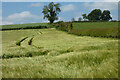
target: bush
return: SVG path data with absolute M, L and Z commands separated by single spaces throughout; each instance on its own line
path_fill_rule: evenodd
M 58 24 L 56 24 L 56 29 L 68 32 L 70 32 L 71 29 L 72 31 L 73 27 L 73 26 L 71 22 L 62 22 Z

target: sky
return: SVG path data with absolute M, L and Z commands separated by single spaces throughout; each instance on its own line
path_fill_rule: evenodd
M 2 2 L 46 2 L 50 1 L 51 3 L 51 1 L 56 2 L 116 2 L 120 1 L 120 0 L 2 0 Z
M 44 5 L 47 5 L 51 2 L 34 2 L 38 0 L 36 0 L 33 2 L 20 2 L 21 1 L 20 0 L 16 0 L 17 1 L 19 1 L 19 2 L 14 2 L 15 1 L 15 0 L 11 0 L 8 2 L 8 0 L 3 0 L 2 3 L 2 12 L 0 10 L 0 14 L 2 13 L 2 16 L 0 16 L 0 20 L 2 17 L 2 24 L 4 25 L 11 24 L 15 24 L 32 23 L 39 23 L 48 22 L 48 20 L 47 19 L 43 19 L 42 8 L 43 10 Z M 118 0 L 114 1 L 116 0 L 109 0 L 109 3 L 108 0 L 101 0 L 102 1 L 100 2 L 71 2 L 73 1 L 69 2 L 55 2 L 54 0 L 54 3 L 59 3 L 61 4 L 60 9 L 61 7 L 61 11 L 58 16 L 59 18 L 60 19 L 56 21 L 71 21 L 72 18 L 75 18 L 77 21 L 79 17 L 82 17 L 82 14 L 87 13 L 85 14 L 89 14 L 93 9 L 101 9 L 102 11 L 105 10 L 110 10 L 112 18 L 114 19 L 112 20 L 118 20 L 118 2 L 117 2 Z M 100 0 L 96 0 L 96 1 L 100 1 Z M 13 1 L 13 2 L 9 2 L 12 1 Z M 85 1 L 87 0 L 83 0 Z

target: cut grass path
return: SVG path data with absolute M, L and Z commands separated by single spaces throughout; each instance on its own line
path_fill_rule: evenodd
M 103 38 L 97 38 L 84 36 L 84 37 L 67 34 L 67 33 L 53 29 L 40 29 L 36 30 L 32 29 L 34 30 L 26 30 L 2 31 L 3 39 L 2 37 L 3 40 L 2 45 L 3 43 L 2 53 L 8 55 L 23 55 L 29 52 L 34 56 L 30 57 L 20 57 L 18 58 L 16 57 L 2 60 L 3 64 L 2 65 L 2 77 L 5 78 L 117 78 L 118 76 L 118 41 L 117 39 Z M 14 44 L 23 37 L 27 37 L 25 36 L 30 37 L 23 41 L 21 45 L 22 46 L 18 46 Z M 34 38 L 31 46 L 28 45 L 28 42 L 34 34 Z M 41 32 L 44 34 L 39 34 L 39 32 Z M 42 53 L 40 52 L 44 52 L 44 54 Z

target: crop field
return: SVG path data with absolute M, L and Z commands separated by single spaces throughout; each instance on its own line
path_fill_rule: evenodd
M 47 29 L 36 29 L 18 30 L 14 30 L 2 31 L 2 58 L 2 77 L 5 78 L 118 78 L 118 39 L 114 38 L 104 38 L 96 37 L 80 36 L 72 35 L 62 31 L 57 30 L 54 28 L 51 28 Z

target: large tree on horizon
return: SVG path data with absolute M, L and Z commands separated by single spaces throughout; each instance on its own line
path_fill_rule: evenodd
M 111 16 L 110 14 L 110 11 L 108 10 L 104 10 L 102 14 L 101 15 L 101 20 L 104 21 L 108 21 L 113 18 Z
M 54 4 L 52 1 L 51 4 L 50 2 L 48 6 L 44 6 L 42 13 L 44 14 L 44 18 L 43 16 L 44 20 L 46 17 L 50 22 L 51 23 L 52 23 L 56 20 L 58 20 L 58 16 L 56 16 L 60 13 L 58 12 L 61 12 L 60 5 L 59 3 Z
M 101 17 L 102 11 L 99 9 L 95 9 L 91 11 L 92 12 L 88 14 L 88 17 L 87 15 L 88 20 L 93 21 L 99 21 Z

